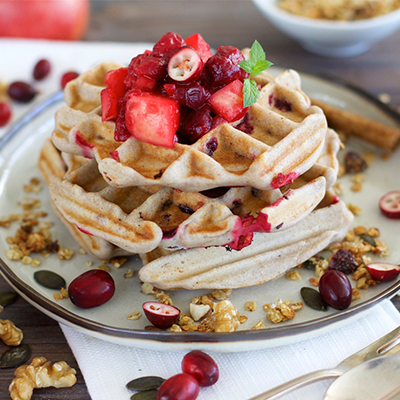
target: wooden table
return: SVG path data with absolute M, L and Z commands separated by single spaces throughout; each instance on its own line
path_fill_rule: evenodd
M 329 74 L 358 86 L 376 96 L 384 93 L 390 95 L 392 107 L 397 110 L 400 105 L 400 91 L 398 85 L 400 81 L 400 70 L 397 57 L 400 52 L 400 32 L 375 46 L 367 53 L 354 58 L 342 59 L 335 59 L 320 57 L 306 52 L 294 41 L 286 37 L 267 22 L 250 0 L 174 0 L 108 1 L 94 0 L 92 6 L 92 16 L 85 40 L 90 41 L 155 42 L 166 31 L 175 31 L 185 37 L 199 31 L 213 47 L 229 44 L 241 48 L 251 45 L 256 38 L 267 52 L 267 58 L 276 65 L 318 74 Z M 86 400 L 90 399 L 83 379 L 73 355 L 57 323 L 34 308 L 20 297 L 15 304 L 6 308 L 1 315 L 1 319 L 10 319 L 24 331 L 25 342 L 32 346 L 33 356 L 44 356 L 53 361 L 63 360 L 73 367 L 77 369 L 78 383 L 68 390 L 44 389 L 34 391 L 32 400 L 48 399 L 57 400 Z M 0 400 L 9 398 L 8 387 L 13 377 L 14 370 L 5 369 L 0 372 Z M 0 277 L 0 292 L 8 291 L 11 287 Z M 393 302 L 400 311 L 400 297 L 394 297 Z M 0 354 L 8 348 L 0 340 Z

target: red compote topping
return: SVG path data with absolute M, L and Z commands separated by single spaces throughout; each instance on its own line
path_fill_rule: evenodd
M 240 50 L 231 46 L 219 46 L 213 56 L 210 47 L 200 34 L 196 33 L 185 40 L 175 32 L 168 32 L 161 37 L 152 50 L 148 50 L 132 59 L 128 67 L 108 72 L 105 77 L 106 88 L 101 92 L 102 112 L 102 120 L 115 122 L 115 141 L 124 142 L 131 137 L 158 146 L 172 148 L 176 142 L 192 144 L 216 126 L 222 123 L 238 121 L 246 115 L 248 104 L 244 105 L 244 81 L 249 79 L 250 73 L 245 71 L 240 65 L 245 59 Z M 210 148 L 208 153 L 212 156 L 214 150 Z

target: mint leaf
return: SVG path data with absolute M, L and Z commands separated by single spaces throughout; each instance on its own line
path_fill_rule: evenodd
M 250 49 L 250 61 L 253 63 L 255 63 L 260 60 L 265 60 L 266 55 L 262 47 L 256 39 Z
M 258 98 L 259 93 L 259 89 L 256 82 L 251 79 L 247 78 L 244 80 L 243 87 L 243 107 L 245 108 L 250 106 L 256 102 Z
M 253 65 L 250 60 L 245 60 L 241 62 L 240 61 L 239 66 L 247 72 L 251 74 L 253 70 Z
M 252 75 L 255 76 L 259 75 L 260 73 L 269 68 L 272 64 L 270 61 L 266 60 L 259 60 L 254 66 Z
M 240 62 L 239 66 L 248 73 L 251 74 L 249 78 L 244 79 L 243 86 L 243 107 L 249 107 L 257 101 L 259 94 L 259 90 L 256 82 L 251 78 L 256 76 L 265 70 L 269 68 L 272 64 L 271 62 L 265 59 L 266 55 L 262 47 L 256 39 L 250 49 L 249 55 L 249 59 Z

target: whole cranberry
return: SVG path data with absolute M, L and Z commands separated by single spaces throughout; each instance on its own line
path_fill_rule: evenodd
M 210 109 L 207 105 L 198 110 L 194 110 L 186 117 L 184 125 L 185 131 L 184 136 L 192 143 L 193 143 L 206 134 L 211 128 L 213 120 L 210 114 Z
M 11 117 L 12 113 L 9 103 L 5 102 L 0 102 L 0 127 L 2 127 L 6 125 L 9 121 Z
M 206 75 L 205 80 L 211 85 L 211 89 L 215 91 L 224 86 L 237 79 L 242 81 L 250 75 L 242 69 L 238 64 L 240 62 L 244 60 L 243 54 L 236 48 L 232 46 L 222 46 L 217 48 L 217 52 L 213 56 L 209 58 L 203 69 Z
M 65 73 L 64 73 L 61 79 L 61 87 L 64 89 L 68 82 L 69 82 L 74 79 L 78 77 L 79 75 L 77 72 L 73 71 L 69 71 Z
M 114 294 L 115 290 L 115 284 L 113 279 L 110 274 L 105 271 L 98 269 L 94 269 L 85 272 L 74 279 L 69 285 L 68 290 L 69 297 L 73 304 L 81 308 L 91 308 L 99 306 L 109 301 Z
M 342 310 L 347 308 L 350 306 L 352 299 L 352 288 L 349 280 L 346 275 L 342 272 L 338 270 L 329 270 L 323 274 L 319 281 L 319 291 L 324 302 L 331 307 L 335 309 Z
M 182 364 L 182 371 L 195 377 L 199 383 L 200 386 L 210 386 L 217 382 L 219 375 L 219 370 L 217 365 L 215 361 L 207 354 L 199 350 L 195 350 L 190 352 L 183 357 Z
M 179 34 L 172 32 L 167 32 L 162 36 L 154 46 L 153 49 L 152 55 L 156 57 L 162 57 L 166 55 L 173 50 L 175 50 L 185 45 L 183 38 Z
M 38 61 L 34 68 L 33 72 L 33 76 L 35 80 L 41 80 L 45 78 L 50 72 L 51 68 L 51 65 L 49 61 L 45 59 L 41 59 L 43 60 Z
M 199 384 L 197 380 L 191 375 L 185 373 L 181 373 L 171 377 L 164 382 L 159 388 L 156 396 L 156 400 L 194 400 L 197 398 L 199 391 Z
M 15 81 L 9 85 L 7 92 L 10 98 L 16 101 L 25 103 L 29 102 L 35 97 L 37 93 L 35 89 L 30 85 L 28 83 L 21 81 Z

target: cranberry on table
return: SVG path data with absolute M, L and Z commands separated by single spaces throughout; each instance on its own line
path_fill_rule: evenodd
M 81 308 L 91 308 L 99 306 L 110 300 L 114 294 L 115 290 L 115 284 L 113 279 L 108 272 L 98 269 L 94 269 L 85 272 L 74 279 L 69 285 L 68 290 L 69 297 L 73 304 Z
M 36 91 L 32 86 L 25 82 L 21 81 L 15 81 L 9 85 L 7 92 L 10 98 L 18 102 L 22 102 L 25 103 L 29 102 L 35 97 L 37 93 Z
M 323 274 L 319 281 L 319 290 L 322 298 L 326 304 L 335 309 L 339 310 L 343 310 L 349 307 L 351 303 L 352 299 L 352 289 L 350 281 L 344 273 L 338 270 L 329 270 Z
M 79 75 L 77 72 L 73 71 L 69 71 L 65 73 L 64 73 L 61 79 L 61 87 L 64 89 L 68 82 L 69 82 L 74 79 L 78 77 Z
M 182 371 L 195 377 L 199 383 L 200 386 L 210 386 L 217 382 L 219 378 L 219 370 L 217 365 L 215 361 L 207 354 L 201 351 L 197 350 L 193 350 L 184 356 L 182 362 Z
M 2 127 L 6 125 L 9 121 L 11 117 L 12 113 L 9 103 L 5 102 L 0 102 L 0 127 Z
M 42 60 L 38 61 L 34 68 L 33 72 L 33 76 L 35 80 L 41 80 L 45 78 L 50 72 L 51 68 L 51 65 L 49 61 L 45 59 L 40 59 Z
M 197 398 L 199 391 L 199 384 L 197 380 L 191 375 L 185 373 L 181 373 L 171 377 L 164 382 L 159 388 L 156 396 L 156 400 L 194 400 Z

